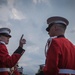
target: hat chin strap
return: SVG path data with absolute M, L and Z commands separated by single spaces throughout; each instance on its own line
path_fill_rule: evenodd
M 57 38 L 57 36 L 52 36 L 54 37 L 50 37 L 47 41 L 46 45 L 45 46 L 45 57 L 47 54 L 48 48 L 49 48 L 52 42 L 52 39 Z

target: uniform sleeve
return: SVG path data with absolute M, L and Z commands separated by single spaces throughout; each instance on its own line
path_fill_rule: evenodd
M 5 66 L 9 68 L 13 67 L 18 61 L 25 51 L 25 50 L 20 47 L 19 46 L 17 50 L 16 48 L 16 51 L 10 56 L 7 49 L 3 44 L 1 47 L 0 45 L 0 64 Z M 2 65 L 2 67 L 3 67 L 3 66 Z
M 44 74 L 47 75 L 58 75 L 58 69 L 59 71 L 58 67 L 58 64 L 59 58 L 61 54 L 59 45 L 58 44 L 55 40 L 52 40 L 52 42 L 48 50 L 46 60 L 45 67 L 43 69 Z

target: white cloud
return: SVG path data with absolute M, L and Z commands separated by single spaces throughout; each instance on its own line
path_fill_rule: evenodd
M 7 7 L 4 7 L 0 8 L 0 20 L 3 21 L 8 21 L 8 15 L 9 17 L 8 13 L 9 15 L 9 9 L 8 11 Z
M 7 0 L 8 4 L 9 9 L 10 8 L 13 8 L 14 6 L 15 0 Z
M 0 10 L 0 26 L 3 27 L 5 26 L 8 27 L 11 25 L 10 20 L 9 22 L 10 17 L 10 13 L 11 13 L 7 7 L 1 7 Z
M 15 1 L 13 0 L 7 0 L 7 5 L 6 6 L 4 5 L 5 6 L 2 5 L 0 9 L 0 21 L 7 22 L 8 22 L 9 19 L 13 19 L 18 20 L 26 19 L 26 17 L 21 11 L 17 10 L 15 6 L 13 5 L 15 5 Z
M 34 5 L 35 4 L 44 2 L 42 3 L 48 3 L 50 1 L 46 0 L 33 0 Z
M 3 4 L 0 9 L 0 18 L 1 16 L 0 20 L 6 22 L 7 22 L 10 17 L 11 10 L 13 6 L 14 0 L 7 0 L 6 4 L 7 3 L 8 4 L 3 6 Z
M 29 46 L 25 49 L 28 50 L 28 53 L 33 53 L 37 54 L 39 50 L 39 47 L 34 45 L 35 46 Z
M 19 66 L 27 67 L 26 66 L 28 65 L 24 63 L 26 62 L 21 63 L 20 61 Z
M 15 19 L 19 20 L 26 19 L 26 17 L 21 13 L 23 12 L 16 10 L 18 9 L 13 8 L 12 10 L 11 19 Z

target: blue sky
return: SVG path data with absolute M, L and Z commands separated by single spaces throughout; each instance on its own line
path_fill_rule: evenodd
M 11 31 L 12 39 L 11 37 L 8 47 L 7 45 L 10 55 L 15 51 L 15 50 L 18 46 L 18 42 L 22 34 L 24 34 L 24 39 L 25 37 L 27 41 L 25 46 L 24 47 L 24 48 L 26 51 L 19 61 L 19 65 L 24 67 L 24 73 L 28 74 L 29 75 L 34 75 L 37 71 L 39 67 L 38 65 L 40 64 L 44 64 L 45 60 L 44 49 L 46 42 L 49 37 L 45 29 L 46 29 L 47 25 L 46 22 L 47 18 L 51 17 L 52 16 L 62 16 L 68 19 L 69 21 L 69 26 L 67 28 L 65 35 L 74 45 L 75 43 L 75 35 L 74 37 L 75 33 L 75 0 L 0 0 L 0 27 L 8 27 L 10 28 L 12 32 Z

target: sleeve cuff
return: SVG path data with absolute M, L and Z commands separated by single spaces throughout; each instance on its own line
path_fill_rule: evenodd
M 40 72 L 35 75 L 44 75 L 43 71 L 40 71 Z
M 21 47 L 19 46 L 18 48 L 14 53 L 22 54 L 26 51 Z

